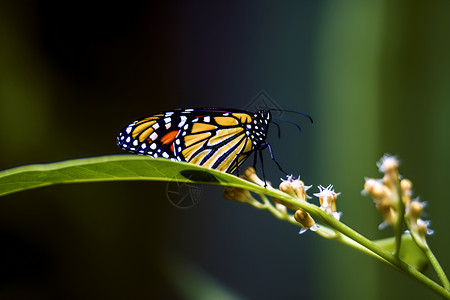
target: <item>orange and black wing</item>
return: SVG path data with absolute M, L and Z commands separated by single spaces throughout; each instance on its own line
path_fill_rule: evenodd
M 250 113 L 238 110 L 214 108 L 205 108 L 203 109 L 182 109 L 155 114 L 136 121 L 124 128 L 117 137 L 117 143 L 123 149 L 135 153 L 157 157 L 162 157 L 191 163 L 231 173 L 235 171 L 255 149 L 255 121 Z M 266 138 L 259 135 L 257 139 Z
M 252 122 L 251 116 L 246 113 L 225 113 L 218 115 L 210 115 L 202 116 L 185 125 L 175 140 L 175 153 L 180 160 L 230 173 L 234 172 L 248 157 L 254 149 L 254 145 L 250 136 L 251 135 L 246 126 Z

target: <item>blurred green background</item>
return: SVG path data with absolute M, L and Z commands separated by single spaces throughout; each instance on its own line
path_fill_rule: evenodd
M 435 234 L 428 239 L 444 269 L 450 270 L 448 234 L 450 204 L 443 192 L 447 190 L 450 165 L 450 34 L 449 1 L 252 1 L 241 3 L 219 2 L 137 3 L 113 3 L 29 1 L 20 2 L 5 0 L 0 5 L 0 169 L 21 165 L 122 152 L 115 145 L 116 134 L 127 123 L 151 113 L 181 107 L 216 106 L 243 108 L 263 89 L 280 108 L 303 111 L 314 117 L 314 126 L 295 115 L 284 114 L 283 118 L 300 123 L 304 129 L 301 135 L 290 124 L 282 124 L 281 140 L 271 130 L 269 138 L 280 164 L 309 184 L 333 185 L 341 195 L 338 204 L 344 222 L 370 238 L 390 237 L 391 230 L 378 231 L 377 226 L 381 221 L 370 200 L 360 194 L 365 176 L 377 177 L 376 161 L 386 152 L 398 155 L 402 163 L 400 171 L 414 182 L 416 194 L 428 203 L 426 219 L 431 219 Z M 308 233 L 298 237 L 298 228 L 279 222 L 266 213 L 241 204 L 223 200 L 219 187 L 205 187 L 199 204 L 190 209 L 177 209 L 166 200 L 166 183 L 126 182 L 59 186 L 24 192 L 0 198 L 0 299 L 108 298 L 113 299 L 196 299 L 218 288 L 231 297 L 250 299 L 361 299 L 437 298 L 432 293 L 400 273 L 350 249 Z M 268 179 L 277 184 L 280 175 L 273 163 L 265 162 Z M 196 274 L 206 283 L 197 283 Z

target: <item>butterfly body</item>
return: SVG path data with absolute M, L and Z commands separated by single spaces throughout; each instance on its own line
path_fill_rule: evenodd
M 226 172 L 233 173 L 249 156 L 252 152 L 264 149 L 267 145 L 266 138 L 270 122 L 272 118 L 269 110 L 263 110 L 253 113 L 242 110 L 223 108 L 196 108 L 194 109 L 178 109 L 171 111 L 154 114 L 135 121 L 121 130 L 117 138 L 117 143 L 119 147 L 130 152 L 153 157 L 159 157 L 196 164 Z

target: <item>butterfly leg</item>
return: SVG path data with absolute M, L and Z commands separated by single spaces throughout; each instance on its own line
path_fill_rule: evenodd
M 271 146 L 269 142 L 266 142 L 266 143 L 262 145 L 261 150 L 267 147 L 269 150 L 269 151 L 271 158 L 276 164 L 280 171 L 284 173 L 286 175 L 288 175 L 288 173 L 284 171 L 280 165 L 276 160 L 273 153 Z
M 257 151 L 259 152 L 261 163 L 262 173 L 263 175 L 264 187 L 267 187 L 267 185 L 264 169 L 263 158 L 262 151 L 261 150 Z M 256 152 L 255 155 L 256 157 Z
M 255 152 L 254 156 L 253 167 L 256 171 L 257 157 L 257 153 Z

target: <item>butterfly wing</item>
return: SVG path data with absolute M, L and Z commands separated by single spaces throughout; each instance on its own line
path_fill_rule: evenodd
M 123 149 L 135 153 L 157 157 L 162 157 L 203 166 L 231 173 L 237 169 L 254 150 L 254 146 L 249 129 L 253 120 L 251 115 L 245 111 L 216 108 L 203 108 L 199 109 L 182 109 L 169 112 L 158 113 L 133 122 L 122 130 L 117 137 L 118 145 Z
M 117 144 L 124 150 L 134 153 L 155 157 L 161 157 L 175 159 L 174 148 L 173 142 L 180 130 L 186 122 L 192 120 L 192 116 L 190 116 L 190 111 L 186 110 L 177 110 L 169 112 L 163 112 L 148 116 L 139 120 L 137 120 L 122 129 L 117 138 Z
M 249 133 L 246 129 L 245 124 L 251 122 L 252 118 L 248 113 L 221 113 L 214 114 L 211 113 L 205 116 L 200 117 L 187 124 L 183 127 L 175 141 L 176 146 L 175 151 L 177 155 L 181 160 L 226 172 L 232 173 L 246 160 L 253 150 L 253 144 Z

